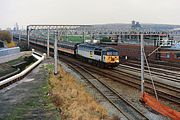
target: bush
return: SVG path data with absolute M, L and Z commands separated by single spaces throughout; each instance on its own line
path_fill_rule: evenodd
M 16 45 L 16 44 L 13 40 L 12 42 L 12 37 L 9 31 L 0 31 L 0 40 L 4 41 L 4 44 L 9 48 L 15 47 Z
M 8 41 L 6 42 L 11 43 L 12 39 L 12 37 L 10 33 L 11 32 L 5 31 L 0 31 L 0 40 L 4 41 Z

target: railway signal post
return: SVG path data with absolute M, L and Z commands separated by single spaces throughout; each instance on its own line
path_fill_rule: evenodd
M 55 60 L 54 65 L 54 74 L 56 75 L 58 73 L 57 68 L 57 43 L 58 31 L 55 32 L 55 36 L 54 49 L 54 62 Z
M 49 57 L 49 33 L 50 31 L 48 27 L 47 36 L 47 57 Z
M 143 34 L 141 34 L 141 99 L 143 97 L 144 89 L 144 43 Z

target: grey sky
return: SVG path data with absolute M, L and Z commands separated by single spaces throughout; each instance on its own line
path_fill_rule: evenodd
M 14 26 L 17 21 L 19 25 L 36 24 L 94 24 L 115 23 L 129 23 L 133 20 L 137 20 L 141 23 L 152 23 L 175 24 L 180 24 L 180 0 L 0 0 L 0 28 L 5 28 Z

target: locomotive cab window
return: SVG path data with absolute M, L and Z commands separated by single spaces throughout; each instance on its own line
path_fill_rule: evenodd
M 113 52 L 113 55 L 118 56 L 118 52 Z
M 94 55 L 99 55 L 100 56 L 101 55 L 101 51 L 94 51 Z
M 175 56 L 176 59 L 180 59 L 180 53 L 176 53 Z
M 107 52 L 107 55 L 113 55 L 113 52 Z

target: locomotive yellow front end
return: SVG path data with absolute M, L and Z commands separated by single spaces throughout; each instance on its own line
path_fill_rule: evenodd
M 107 50 L 104 56 L 104 61 L 106 64 L 106 66 L 114 67 L 118 66 L 120 61 L 119 56 L 119 52 L 117 50 L 111 49 L 112 50 Z
M 119 56 L 105 56 L 105 63 L 119 63 Z

